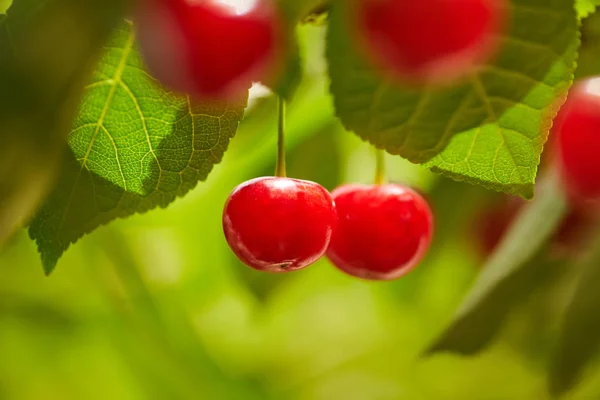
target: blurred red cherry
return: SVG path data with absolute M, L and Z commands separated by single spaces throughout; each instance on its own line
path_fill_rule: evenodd
M 175 91 L 202 98 L 236 99 L 243 96 L 253 81 L 273 81 L 282 69 L 286 36 L 282 18 L 273 4 L 266 0 L 256 0 L 244 2 L 232 0 L 147 0 L 140 3 L 134 20 L 141 53 L 151 74 L 165 86 Z
M 592 78 L 575 84 L 571 89 L 565 102 L 555 119 L 551 134 L 556 136 L 557 146 L 558 162 L 565 187 L 572 201 L 577 202 L 600 201 L 600 78 Z
M 487 61 L 499 51 L 499 38 L 506 23 L 506 0 L 355 0 L 349 1 L 352 19 L 356 25 L 357 39 L 373 61 L 407 83 L 442 83 L 449 82 L 468 74 L 478 65 Z

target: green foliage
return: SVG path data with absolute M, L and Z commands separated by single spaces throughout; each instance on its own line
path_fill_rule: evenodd
M 7 12 L 6 11 L 10 6 L 12 2 L 12 0 L 0 0 L 0 14 L 3 13 Z
M 34 248 L 22 234 L 0 256 L 0 299 L 5 299 L 6 312 L 0 310 L 0 389 L 2 400 L 36 400 L 44 397 L 65 400 L 197 399 L 291 399 L 304 400 L 359 399 L 454 399 L 475 400 L 484 398 L 545 400 L 543 376 L 534 366 L 540 358 L 516 350 L 504 335 L 486 352 L 471 358 L 443 354 L 424 359 L 418 356 L 454 310 L 477 271 L 478 261 L 461 232 L 485 192 L 477 187 L 438 178 L 425 169 L 389 156 L 389 171 L 393 178 L 423 176 L 412 181 L 432 199 L 439 224 L 431 254 L 414 272 L 394 283 L 370 283 L 346 277 L 324 261 L 303 272 L 277 277 L 254 274 L 253 279 L 273 282 L 257 300 L 246 270 L 227 249 L 220 226 L 220 210 L 229 191 L 242 180 L 272 172 L 276 137 L 275 98 L 254 102 L 222 162 L 215 167 L 207 181 L 166 209 L 158 209 L 101 227 L 71 248 L 49 280 L 41 276 Z M 347 135 L 332 117 L 332 106 L 321 81 L 303 83 L 288 110 L 289 164 L 300 177 L 334 185 L 349 181 L 369 182 L 374 168 L 372 150 L 355 135 Z M 568 400 L 596 399 L 600 391 L 595 374 Z M 336 162 L 311 162 L 326 151 L 340 155 Z M 526 321 L 535 319 L 534 309 L 522 309 Z M 48 317 L 31 318 L 33 308 Z M 520 330 L 525 326 L 518 320 L 513 329 Z M 516 338 L 531 337 L 527 330 Z M 317 149 L 317 141 L 328 148 Z
M 556 176 L 552 174 L 548 178 L 535 200 L 526 207 L 512 226 L 500 245 L 490 257 L 484 266 L 481 273 L 466 297 L 449 326 L 428 351 L 432 352 L 450 351 L 462 354 L 472 354 L 481 350 L 495 335 L 512 306 L 522 301 L 530 294 L 535 287 L 553 275 L 561 264 L 552 262 L 548 263 L 535 256 L 545 251 L 544 246 L 559 225 L 565 215 L 566 205 L 561 186 Z
M 582 79 L 600 74 L 600 13 L 595 13 L 582 20 L 581 37 L 581 47 L 579 51 L 578 64 L 576 72 L 576 79 Z
M 291 19 L 296 21 L 300 21 L 310 14 L 316 9 L 318 9 L 323 6 L 326 0 L 306 0 L 302 1 L 290 0 L 277 0 L 279 5 L 285 13 Z
M 287 100 L 291 100 L 302 78 L 303 71 L 302 70 L 302 61 L 295 31 L 291 31 L 288 46 L 288 52 L 286 56 L 286 65 L 284 73 L 275 84 L 273 89 L 278 95 Z
M 575 5 L 577 11 L 580 18 L 584 18 L 588 16 L 594 12 L 596 8 L 600 5 L 600 1 L 598 0 L 576 0 Z
M 123 14 L 124 0 L 51 0 L 42 2 L 31 0 L 16 0 L 5 16 L 0 16 L 0 245 L 21 224 L 28 219 L 49 188 L 67 134 L 81 96 L 83 83 L 92 69 L 99 50 Z
M 331 83 L 337 114 L 347 128 L 377 146 L 416 163 L 423 163 L 435 171 L 455 179 L 480 184 L 486 187 L 530 198 L 533 194 L 533 187 L 540 156 L 553 118 L 572 80 L 577 48 L 579 43 L 577 21 L 572 0 L 558 0 L 550 2 L 535 0 L 515 0 L 513 6 L 512 27 L 507 36 L 502 38 L 502 51 L 498 58 L 462 84 L 444 89 L 414 90 L 397 86 L 381 76 L 356 52 L 352 30 L 346 26 L 342 10 L 344 2 L 334 2 L 330 17 L 327 55 L 329 60 Z
M 135 46 L 133 28 L 126 23 L 115 34 L 91 82 L 86 87 L 86 94 L 69 138 L 70 151 L 64 157 L 62 173 L 54 190 L 31 224 L 30 235 L 37 242 L 46 273 L 50 273 L 63 252 L 82 235 L 111 220 L 158 207 L 165 207 L 177 197 L 185 194 L 207 177 L 214 164 L 219 162 L 242 117 L 245 104 L 206 103 L 193 105 L 188 99 L 173 96 L 163 90 L 146 72 Z
M 288 398 L 295 399 L 368 398 L 500 398 L 545 398 L 547 358 L 555 344 L 549 379 L 553 395 L 574 389 L 573 399 L 600 397 L 600 380 L 582 372 L 592 364 L 600 342 L 597 309 L 598 253 L 579 261 L 549 259 L 547 241 L 561 221 L 566 205 L 556 175 L 549 175 L 480 272 L 468 228 L 487 191 L 435 175 L 429 171 L 503 192 L 531 197 L 539 161 L 553 119 L 575 74 L 577 78 L 600 74 L 600 14 L 594 14 L 598 0 L 512 0 L 511 30 L 502 40 L 502 54 L 468 80 L 452 87 L 420 90 L 398 87 L 374 70 L 357 51 L 353 33 L 342 18 L 343 0 L 278 0 L 292 33 L 284 77 L 272 84 L 274 92 L 290 100 L 287 137 L 289 173 L 295 177 L 316 180 L 330 189 L 345 182 L 371 182 L 373 150 L 361 143 L 361 138 L 388 150 L 389 180 L 414 184 L 424 192 L 435 210 L 436 232 L 431 250 L 419 269 L 395 283 L 373 283 L 353 280 L 322 262 L 298 275 L 269 277 L 244 268 L 228 249 L 221 232 L 221 208 L 231 189 L 244 180 L 272 173 L 275 150 L 275 97 L 229 104 L 218 102 L 194 103 L 165 91 L 148 75 L 138 52 L 131 24 L 122 22 L 127 0 L 16 0 L 7 15 L 0 15 L 0 244 L 42 204 L 28 228 L 49 274 L 67 248 L 87 233 L 95 232 L 64 258 L 65 267 L 49 281 L 40 279 L 33 250 L 19 234 L 0 251 L 0 355 L 0 398 L 199 398 Z M 556 279 L 567 269 L 582 270 L 576 286 Z M 323 30 L 300 22 L 330 23 L 326 38 Z M 567 306 L 562 322 L 533 320 L 556 317 Z M 544 294 L 532 306 L 530 293 L 538 290 Z M 466 359 L 442 352 L 481 355 Z M 509 383 L 498 386 L 497 371 Z M 1 13 L 9 2 L 0 0 Z M 208 182 L 192 192 L 200 180 Z M 117 384 L 104 389 L 106 380 Z
M 594 248 L 593 253 L 588 255 L 581 263 L 580 274 L 576 287 L 564 316 L 561 326 L 562 330 L 550 368 L 550 389 L 553 394 L 560 395 L 571 389 L 580 381 L 584 368 L 588 366 L 597 355 L 600 345 L 600 313 L 598 305 L 600 304 L 600 292 L 597 285 L 600 280 L 600 233 L 593 242 Z
M 286 55 L 286 65 L 285 70 L 282 76 L 274 85 L 274 91 L 285 99 L 290 100 L 293 96 L 302 78 L 303 71 L 302 61 L 295 28 L 298 22 L 302 20 L 321 0 L 298 1 L 292 0 L 278 0 L 277 3 L 285 16 L 286 22 L 289 27 L 289 40 L 287 44 L 288 51 Z

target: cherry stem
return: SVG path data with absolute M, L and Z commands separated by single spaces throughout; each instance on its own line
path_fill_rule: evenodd
M 376 185 L 380 185 L 384 183 L 386 179 L 385 176 L 385 155 L 384 150 L 376 149 L 376 164 L 375 177 L 374 181 Z
M 285 100 L 279 96 L 278 103 L 278 131 L 277 154 L 275 176 L 280 177 L 286 177 L 285 149 L 285 107 L 286 109 Z

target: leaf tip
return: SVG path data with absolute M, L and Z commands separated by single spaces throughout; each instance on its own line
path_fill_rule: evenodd
M 58 260 L 60 256 L 51 255 L 40 250 L 41 259 L 42 263 L 43 270 L 46 277 L 49 277 L 54 270 L 57 264 Z
M 442 353 L 446 351 L 444 348 L 439 346 L 439 342 L 434 342 L 434 343 L 430 345 L 424 350 L 420 353 L 419 358 L 422 359 L 428 358 L 437 354 Z
M 532 200 L 534 197 L 534 184 L 529 184 L 527 185 L 523 185 L 521 190 L 519 191 L 519 195 L 525 199 L 526 200 Z

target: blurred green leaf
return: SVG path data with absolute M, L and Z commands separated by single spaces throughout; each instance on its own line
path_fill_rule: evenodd
M 290 37 L 288 45 L 286 47 L 288 50 L 286 56 L 286 66 L 283 74 L 276 83 L 273 90 L 280 96 L 289 101 L 292 98 L 298 87 L 302 78 L 303 70 L 302 63 L 302 59 L 295 29 L 290 28 Z M 290 21 L 290 24 L 295 25 L 297 21 Z
M 0 0 L 0 14 L 5 13 L 6 11 L 10 6 L 12 2 L 12 0 Z
M 288 42 L 286 48 L 287 49 L 285 70 L 283 74 L 274 85 L 274 92 L 289 101 L 293 96 L 297 89 L 302 79 L 303 73 L 303 52 L 299 45 L 297 28 L 298 24 L 321 0 L 307 0 L 303 1 L 289 0 L 278 0 L 278 4 L 283 13 L 286 23 L 288 31 Z
M 3 293 L 0 297 L 0 318 L 5 317 L 11 317 L 16 319 L 23 323 L 27 323 L 31 325 L 36 329 L 52 330 L 67 331 L 76 328 L 78 322 L 73 317 L 63 310 L 53 305 L 44 303 L 24 296 L 9 296 Z
M 124 14 L 125 0 L 16 0 L 4 16 L 0 17 L 0 244 L 19 226 L 29 218 L 49 188 L 82 93 L 84 82 L 88 79 L 101 47 Z
M 464 354 L 472 354 L 479 351 L 490 342 L 514 303 L 520 301 L 528 295 L 536 285 L 553 276 L 561 262 L 543 262 L 543 259 L 535 256 L 543 252 L 544 246 L 562 220 L 566 210 L 564 194 L 555 174 L 550 174 L 542 184 L 535 199 L 524 208 L 486 264 L 448 327 L 429 349 L 428 353 L 448 351 Z
M 277 0 L 280 6 L 284 12 L 288 15 L 290 19 L 297 21 L 301 20 L 315 10 L 321 8 L 324 4 L 328 2 L 327 0 L 305 0 L 301 1 L 295 0 Z
M 147 73 L 136 49 L 133 30 L 129 24 L 124 24 L 116 33 L 109 45 L 92 82 L 86 88 L 86 93 L 80 112 L 69 137 L 70 152 L 64 157 L 62 174 L 52 194 L 31 223 L 29 236 L 37 242 L 45 271 L 50 273 L 65 250 L 81 236 L 114 219 L 160 207 L 164 207 L 196 186 L 199 181 L 206 179 L 213 166 L 220 161 L 243 116 L 245 103 L 231 104 L 217 102 L 200 104 L 191 103 L 187 98 L 175 97 L 164 91 Z
M 288 153 L 287 170 L 290 175 L 298 178 L 317 182 L 329 190 L 333 190 L 341 182 L 342 170 L 342 156 L 337 139 L 343 132 L 341 127 L 332 120 L 312 136 L 300 143 Z M 307 162 L 307 160 L 315 160 L 315 162 Z
M 168 304 L 168 312 L 177 316 L 169 319 L 163 309 L 164 296 L 160 298 L 152 293 L 141 273 L 140 263 L 136 258 L 126 237 L 118 230 L 109 228 L 98 232 L 98 237 L 101 250 L 111 262 L 120 283 L 126 289 L 127 301 L 132 308 L 123 308 L 122 329 L 137 331 L 136 340 L 142 343 L 151 356 L 159 358 L 162 362 L 149 366 L 157 369 L 148 373 L 161 374 L 167 369 L 170 373 L 168 379 L 176 381 L 172 386 L 179 395 L 185 394 L 185 398 L 195 399 L 201 393 L 203 398 L 214 399 L 261 399 L 265 396 L 259 394 L 260 388 L 248 380 L 231 377 L 221 370 L 205 349 L 193 330 L 189 315 L 178 297 Z M 128 353 L 139 344 L 128 343 Z M 122 332 L 119 339 L 123 339 Z
M 582 262 L 580 275 L 576 287 L 566 311 L 562 324 L 562 331 L 550 366 L 549 379 L 550 391 L 557 396 L 569 390 L 578 383 L 586 366 L 596 357 L 600 346 L 600 291 L 598 287 L 600 280 L 600 230 L 593 242 L 593 253 Z
M 579 51 L 578 63 L 575 75 L 576 79 L 580 79 L 591 76 L 600 75 L 600 13 L 595 13 L 582 20 L 581 37 L 581 47 Z
M 330 14 L 327 54 L 333 94 L 337 113 L 346 127 L 374 145 L 418 163 L 423 163 L 434 171 L 457 180 L 483 185 L 487 188 L 531 198 L 533 193 L 534 182 L 541 154 L 552 120 L 572 81 L 578 45 L 578 23 L 572 0 L 541 1 L 537 0 L 515 0 L 511 8 L 513 12 L 511 29 L 502 40 L 502 50 L 498 57 L 463 84 L 447 88 L 411 89 L 397 86 L 369 64 L 356 50 L 353 29 L 347 26 L 343 15 L 344 1 L 333 2 Z
M 577 12 L 580 17 L 580 18 L 584 18 L 595 11 L 596 7 L 600 5 L 600 0 L 576 0 L 575 5 Z

